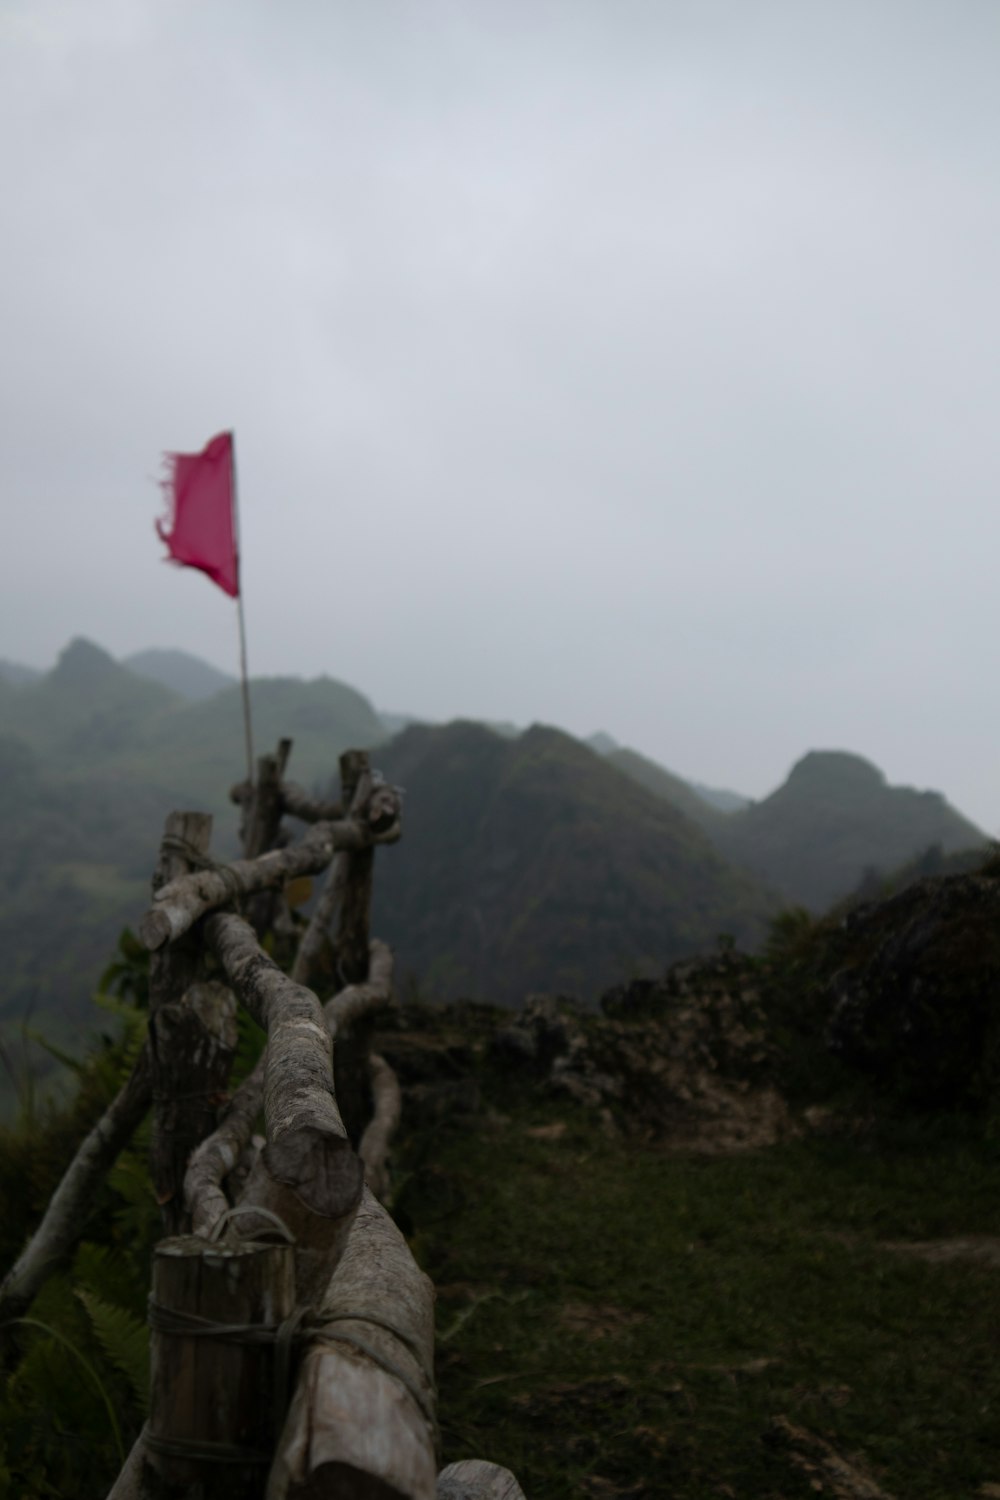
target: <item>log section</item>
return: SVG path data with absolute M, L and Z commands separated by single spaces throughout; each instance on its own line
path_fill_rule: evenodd
M 513 1474 L 505 1468 L 482 1460 L 464 1460 L 448 1466 L 440 1472 L 437 1483 L 437 1500 L 525 1500 L 524 1493 Z
M 401 1500 L 434 1500 L 436 1489 L 435 1391 L 433 1381 L 433 1287 L 413 1260 L 401 1232 L 367 1189 L 343 1254 L 317 1313 L 318 1326 L 309 1343 L 268 1484 L 266 1500 Z
M 146 947 L 153 952 L 184 935 L 202 915 L 241 896 L 282 885 L 286 880 L 324 870 L 338 850 L 365 850 L 375 843 L 394 843 L 399 837 L 398 821 L 379 833 L 364 819 L 315 824 L 298 844 L 286 849 L 273 851 L 253 860 L 242 860 L 183 876 L 156 891 L 155 903 L 140 920 L 139 934 Z

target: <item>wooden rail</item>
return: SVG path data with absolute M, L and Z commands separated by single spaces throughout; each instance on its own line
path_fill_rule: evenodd
M 210 818 L 176 812 L 167 819 L 149 907 L 138 930 L 151 955 L 149 1036 L 128 1081 L 81 1146 L 29 1244 L 0 1286 L 0 1325 L 23 1313 L 52 1268 L 70 1253 L 82 1227 L 82 1206 L 152 1104 L 152 1175 L 167 1235 L 154 1252 L 151 1300 L 151 1386 L 149 1419 L 108 1500 L 163 1500 L 195 1495 L 205 1500 L 353 1500 L 524 1500 L 513 1475 L 471 1459 L 438 1473 L 433 1365 L 433 1289 L 377 1195 L 386 1188 L 386 1156 L 401 1106 L 398 1085 L 385 1060 L 370 1055 L 368 1019 L 391 998 L 392 954 L 368 932 L 374 851 L 400 837 L 400 798 L 356 751 L 341 757 L 341 802 L 313 799 L 283 778 L 292 743 L 283 740 L 274 755 L 260 758 L 256 782 L 232 789 L 241 808 L 244 858 L 220 865 L 209 854 Z M 287 974 L 265 953 L 259 938 L 278 924 L 287 880 L 328 872 Z M 236 1005 L 242 1005 L 268 1034 L 260 1064 L 230 1098 L 226 1091 L 236 1040 Z M 347 1096 L 339 1101 L 333 1062 L 334 1039 L 348 1050 Z M 333 969 L 343 983 L 324 1004 L 311 986 Z M 286 813 L 310 824 L 304 836 L 290 844 L 280 824 Z M 374 1117 L 358 1118 L 357 1100 L 372 1096 Z M 264 1145 L 252 1132 L 263 1113 Z

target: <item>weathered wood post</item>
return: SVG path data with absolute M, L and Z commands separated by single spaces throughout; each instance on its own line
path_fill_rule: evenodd
M 339 858 L 337 874 L 340 900 L 335 948 L 337 965 L 342 985 L 363 984 L 369 976 L 370 914 L 374 868 L 374 847 L 354 852 L 344 852 Z M 340 1029 L 334 1055 L 334 1070 L 338 1101 L 350 1139 L 357 1146 L 372 1111 L 368 1061 L 371 1048 L 372 1022 L 363 1012 L 349 1025 Z M 366 752 L 351 750 L 340 756 L 341 791 L 343 806 L 352 808 L 358 800 L 369 798 L 372 782 L 369 758 Z
M 281 782 L 292 747 L 291 739 L 281 739 L 274 753 L 258 758 L 256 783 L 250 790 L 242 831 L 244 858 L 252 859 L 279 846 L 281 834 L 281 820 L 284 810 Z M 254 894 L 248 901 L 247 910 L 248 920 L 260 934 L 273 927 L 282 898 L 280 891 L 268 890 Z
M 203 987 L 200 993 L 192 990 L 201 974 L 201 944 L 195 935 L 188 932 L 172 943 L 164 945 L 151 955 L 149 1040 L 153 1101 L 152 1180 L 168 1233 L 177 1233 L 186 1227 L 182 1187 L 188 1157 L 192 1149 L 214 1128 L 217 1104 L 225 1089 L 236 1043 L 235 1002 L 221 986 Z M 154 893 L 193 868 L 207 864 L 212 822 L 210 815 L 192 812 L 173 812 L 167 817 L 153 884 Z
M 150 1419 L 144 1436 L 147 1489 L 151 1499 L 255 1500 L 262 1495 L 288 1392 L 288 1365 L 295 1307 L 294 1255 L 291 1243 L 270 1244 L 229 1238 L 210 1246 L 201 1237 L 187 1236 L 161 1240 L 154 1251 L 152 1296 L 150 1306 L 151 1342 Z

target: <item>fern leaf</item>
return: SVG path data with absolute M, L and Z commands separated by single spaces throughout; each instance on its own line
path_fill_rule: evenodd
M 80 1287 L 76 1294 L 89 1315 L 96 1336 L 107 1357 L 126 1379 L 143 1411 L 147 1410 L 149 1363 L 149 1334 L 147 1326 L 122 1307 L 112 1305 L 93 1292 Z

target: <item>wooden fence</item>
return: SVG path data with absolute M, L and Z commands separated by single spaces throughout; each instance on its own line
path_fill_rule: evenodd
M 259 760 L 256 781 L 232 789 L 241 811 L 244 859 L 219 864 L 210 854 L 211 818 L 199 813 L 172 813 L 167 820 L 153 882 L 154 899 L 138 928 L 150 956 L 149 1030 L 138 1060 L 118 1095 L 82 1143 L 29 1243 L 0 1286 L 0 1325 L 18 1317 L 80 1237 L 93 1189 L 151 1108 L 151 1175 L 167 1236 L 154 1247 L 150 1296 L 150 1417 L 108 1500 L 256 1500 L 395 1500 L 518 1500 L 523 1494 L 509 1471 L 476 1459 L 438 1469 L 433 1352 L 433 1289 L 383 1205 L 388 1148 L 401 1106 L 392 1070 L 369 1047 L 373 1017 L 391 1001 L 393 954 L 369 932 L 374 852 L 401 837 L 401 798 L 355 750 L 341 757 L 341 801 L 323 803 L 284 779 L 291 741 Z M 236 1049 L 238 1003 L 268 1034 L 260 1064 L 230 1095 L 228 1078 Z M 285 899 L 290 881 L 327 873 L 304 931 L 291 924 Z M 260 945 L 265 932 L 294 947 L 287 975 Z M 286 813 L 309 825 L 294 843 L 282 827 Z M 253 1135 L 262 1114 L 264 1138 Z

